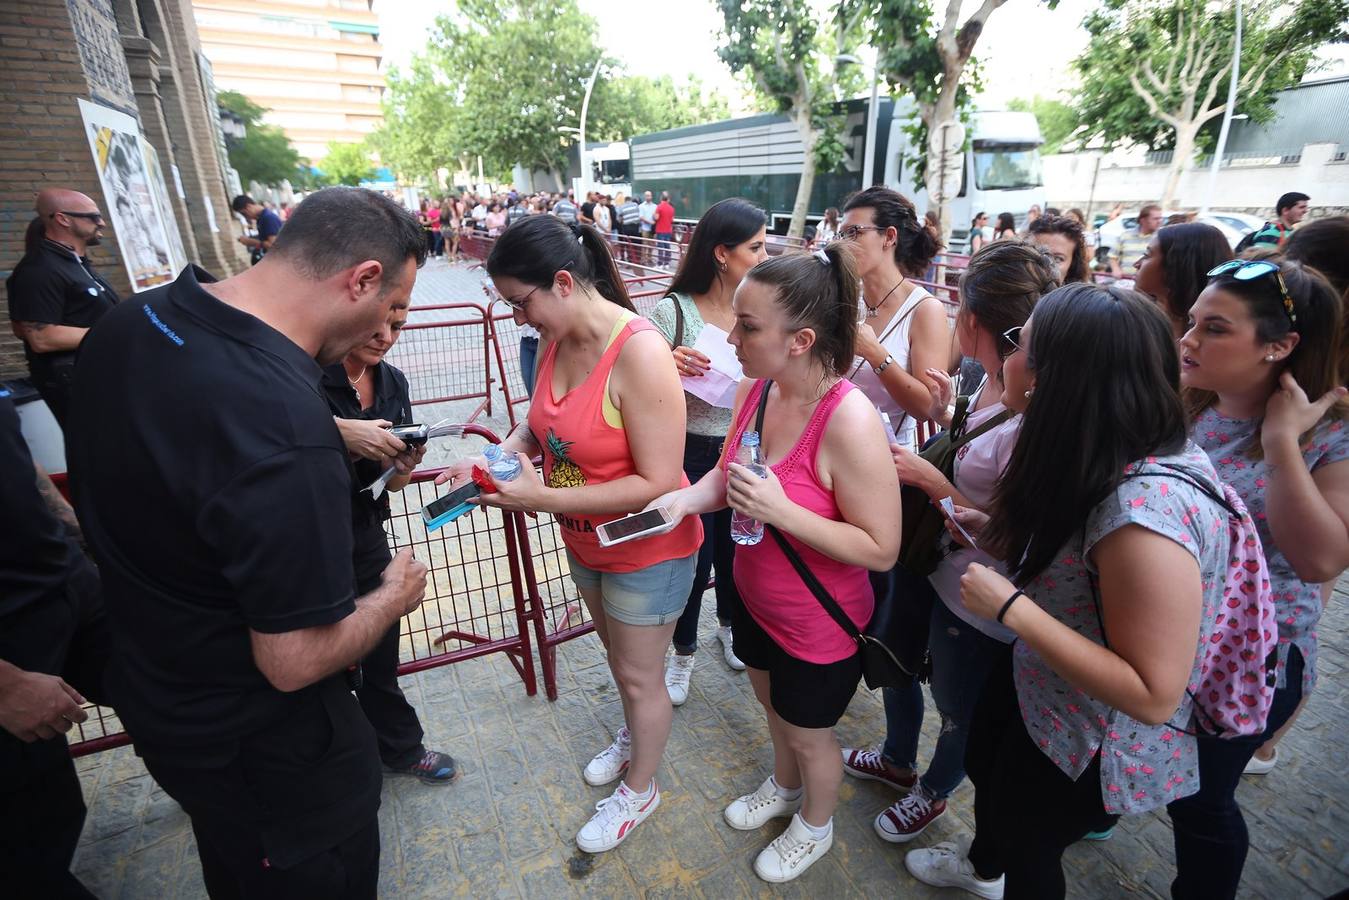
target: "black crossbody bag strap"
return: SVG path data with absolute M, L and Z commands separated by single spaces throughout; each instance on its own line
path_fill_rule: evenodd
M 685 319 L 680 300 L 678 295 L 674 294 L 670 294 L 673 303 L 676 322 L 676 326 L 674 336 L 674 347 L 677 348 L 683 345 L 685 326 Z
M 765 523 L 765 529 L 774 539 L 803 582 L 824 609 L 855 642 L 861 643 L 861 632 L 827 591 L 794 549 L 776 527 Z M 755 421 L 755 430 L 761 437 L 765 412 L 772 380 L 764 380 Z

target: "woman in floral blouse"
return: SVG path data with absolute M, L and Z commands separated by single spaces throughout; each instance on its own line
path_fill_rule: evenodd
M 925 884 L 961 887 L 982 897 L 1063 898 L 1062 851 L 1089 832 L 1109 828 L 1121 814 L 1151 811 L 1199 789 L 1196 738 L 1187 733 L 1192 703 L 1185 687 L 1196 682 L 1222 592 L 1229 550 L 1227 513 L 1206 493 L 1220 488 L 1204 451 L 1190 443 L 1178 390 L 1179 365 L 1169 324 L 1154 304 L 1133 291 L 1074 283 L 1041 298 L 1025 327 L 1008 335 L 1018 348 L 1004 363 L 1004 404 L 1023 413 L 1022 430 L 977 542 L 1006 563 L 1012 581 L 988 567 L 971 563 L 962 579 L 962 597 L 971 612 L 1002 623 L 1018 636 L 1010 661 L 989 677 L 971 726 L 965 762 L 975 793 L 976 836 L 909 852 L 905 864 Z M 969 510 L 958 516 L 968 530 L 982 517 Z
M 1349 431 L 1345 427 L 1346 404 L 1336 365 L 1342 313 L 1335 291 L 1319 274 L 1296 263 L 1248 260 L 1221 264 L 1190 311 L 1190 328 L 1180 342 L 1182 381 L 1193 422 L 1192 439 L 1207 452 L 1221 478 L 1240 494 L 1257 525 L 1267 562 L 1279 626 L 1278 678 L 1265 734 L 1247 739 L 1211 739 L 1200 741 L 1201 792 L 1169 806 L 1174 827 L 1178 872 L 1172 897 L 1232 898 L 1236 894 L 1248 847 L 1247 829 L 1233 793 L 1246 766 L 1261 774 L 1273 766 L 1251 759 L 1257 747 L 1282 733 L 1314 685 L 1316 674 L 1316 628 L 1323 609 L 1323 586 L 1332 585 L 1349 562 Z

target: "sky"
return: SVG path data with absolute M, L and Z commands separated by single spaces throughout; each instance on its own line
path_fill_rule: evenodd
M 720 18 L 713 0 L 577 0 L 581 9 L 599 20 L 601 42 L 611 56 L 623 62 L 629 74 L 654 76 L 668 74 L 678 79 L 691 74 L 726 95 L 734 114 L 753 113 L 736 81 L 716 56 L 716 32 Z M 992 14 L 974 53 L 984 64 L 985 90 L 978 104 L 983 109 L 1001 109 L 1013 98 L 1066 97 L 1075 85 L 1068 64 L 1085 46 L 1087 36 L 1079 24 L 1099 0 L 1061 0 L 1053 11 L 1039 0 L 1011 0 Z M 423 45 L 425 32 L 439 13 L 453 6 L 451 0 L 376 0 L 387 63 L 403 65 Z M 1326 54 L 1333 67 L 1315 77 L 1349 73 L 1349 49 L 1339 48 Z M 977 8 L 979 0 L 964 0 L 963 16 Z

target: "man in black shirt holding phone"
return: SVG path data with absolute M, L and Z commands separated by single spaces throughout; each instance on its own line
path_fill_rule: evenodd
M 347 686 L 345 672 L 423 599 L 427 569 L 404 550 L 385 569 L 380 587 L 358 598 L 353 591 L 350 480 L 348 456 L 321 389 L 322 368 L 386 328 L 391 308 L 406 306 L 427 247 L 419 223 L 397 204 L 373 191 L 337 186 L 308 196 L 260 264 L 223 282 L 192 266 L 175 280 L 107 313 L 85 339 L 71 399 L 72 435 L 68 453 L 76 509 L 100 568 L 114 647 L 106 678 L 112 699 L 149 772 L 191 817 L 207 889 L 213 898 L 376 897 L 379 867 L 378 811 L 382 778 L 374 733 Z

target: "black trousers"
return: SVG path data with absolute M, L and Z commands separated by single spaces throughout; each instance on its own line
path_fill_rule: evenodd
M 160 749 L 144 756 L 146 767 L 164 790 L 190 815 L 206 887 L 213 900 L 316 898 L 371 900 L 377 896 L 380 851 L 377 816 L 382 780 L 373 732 L 339 675 L 325 683 L 309 688 L 285 719 L 239 739 L 237 755 L 226 764 L 203 768 L 188 751 L 170 757 Z
M 991 674 L 976 708 L 966 749 L 965 769 L 975 788 L 976 836 L 968 854 L 977 874 L 985 879 L 1006 875 L 1004 900 L 1064 898 L 1066 890 L 1061 861 L 1063 851 L 1089 832 L 1110 828 L 1119 817 L 1105 812 L 1101 796 L 1099 757 L 1074 782 L 1043 754 L 1028 735 L 1021 718 L 1012 675 L 1012 656 L 1010 652 Z
M 415 709 L 406 698 L 399 685 L 397 672 L 401 623 L 400 618 L 362 661 L 363 684 L 355 693 L 360 705 L 376 734 L 381 762 L 392 768 L 401 768 L 416 763 L 424 753 L 423 740 L 424 732 Z M 381 582 L 377 574 L 373 579 L 361 580 L 356 593 L 363 595 L 377 588 Z
M 61 428 L 64 435 L 67 432 L 70 396 L 73 383 L 74 365 L 61 365 L 59 366 L 46 366 L 35 369 L 30 366 L 30 372 L 34 386 Z
M 94 896 L 69 871 L 87 813 L 80 784 L 65 736 L 26 743 L 0 729 L 0 883 L 16 897 L 85 898 Z M 0 658 L 23 670 L 60 676 L 89 700 L 106 701 L 102 681 L 108 655 L 108 639 L 96 570 L 82 557 L 62 593 L 0 619 Z

